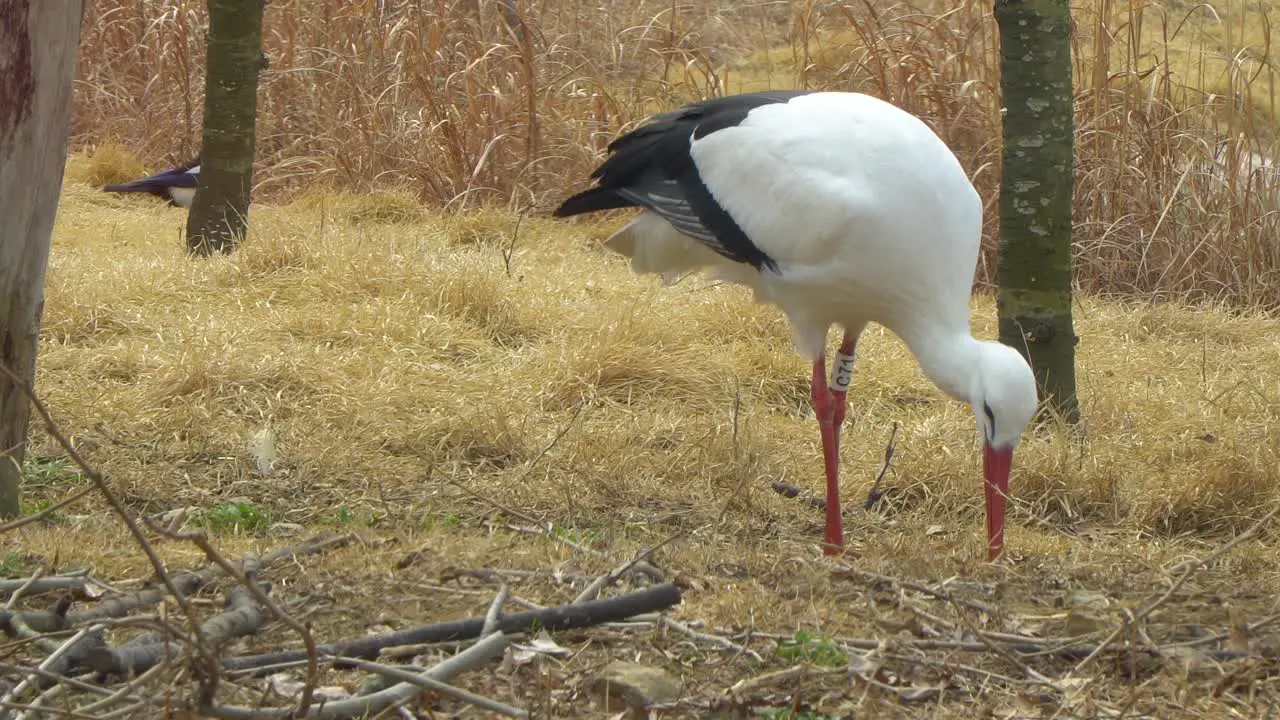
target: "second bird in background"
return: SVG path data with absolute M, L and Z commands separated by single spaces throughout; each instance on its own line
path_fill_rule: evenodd
M 128 183 L 107 185 L 102 188 L 105 192 L 130 193 L 149 193 L 167 201 L 175 207 L 190 208 L 197 188 L 200 169 L 199 158 L 184 165 L 160 172 Z

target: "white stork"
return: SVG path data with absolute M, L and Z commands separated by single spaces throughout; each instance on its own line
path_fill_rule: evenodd
M 102 188 L 105 192 L 134 192 L 149 193 L 168 201 L 172 206 L 190 208 L 197 188 L 200 169 L 199 159 L 197 159 L 183 165 L 123 184 L 107 185 Z
M 838 554 L 844 545 L 839 491 L 839 441 L 858 338 L 869 322 L 876 322 L 902 337 L 925 373 L 945 394 L 972 406 L 983 451 L 989 559 L 995 560 L 1003 550 L 1005 507 L 1013 451 L 1037 409 L 1037 390 L 1030 366 L 1014 348 L 972 337 L 969 304 L 982 230 L 982 202 L 961 165 L 941 139 L 920 119 L 886 102 L 863 94 L 843 92 L 767 91 L 710 99 L 660 116 L 609 144 L 609 156 L 592 175 L 599 185 L 568 198 L 554 213 L 558 218 L 628 206 L 645 210 L 604 243 L 630 259 L 634 272 L 673 276 L 700 269 L 751 288 L 756 301 L 777 305 L 788 318 L 798 350 L 813 359 L 812 402 L 820 428 L 827 481 L 825 554 Z M 831 324 L 845 329 L 828 388 L 825 365 L 825 341 Z

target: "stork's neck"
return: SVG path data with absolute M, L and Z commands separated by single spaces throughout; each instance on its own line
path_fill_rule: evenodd
M 924 373 L 936 386 L 953 399 L 971 404 L 975 377 L 981 362 L 981 342 L 964 330 L 932 330 L 904 334 L 903 338 L 918 361 Z

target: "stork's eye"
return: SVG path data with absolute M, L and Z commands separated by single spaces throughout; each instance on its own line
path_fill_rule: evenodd
M 984 402 L 983 411 L 987 418 L 992 429 L 994 431 L 995 420 L 994 413 L 989 404 Z

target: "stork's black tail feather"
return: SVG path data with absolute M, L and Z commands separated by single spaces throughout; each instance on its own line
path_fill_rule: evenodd
M 566 217 L 598 211 L 636 206 L 635 203 L 623 197 L 610 188 L 596 187 L 577 194 L 565 200 L 552 214 L 556 217 Z

